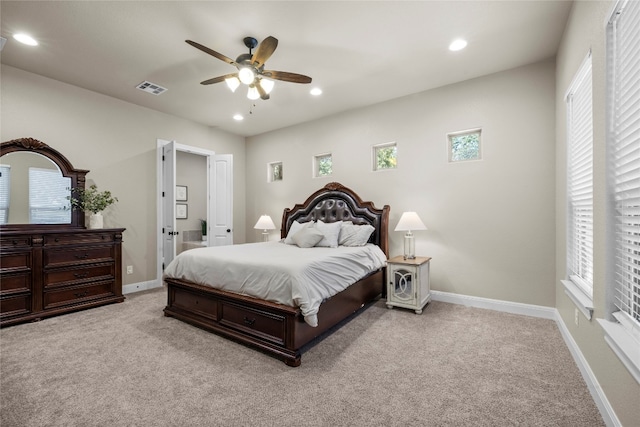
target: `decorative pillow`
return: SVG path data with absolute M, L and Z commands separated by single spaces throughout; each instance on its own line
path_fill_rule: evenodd
M 293 235 L 292 238 L 293 242 L 298 246 L 302 248 L 310 248 L 316 246 L 324 237 L 323 233 L 319 230 L 313 227 L 304 227 Z
M 321 231 L 324 237 L 316 246 L 323 247 L 330 247 L 334 248 L 338 247 L 338 240 L 341 228 L 342 222 L 325 223 L 319 219 L 316 223 L 316 228 Z
M 284 243 L 288 244 L 293 245 L 295 244 L 292 238 L 296 233 L 304 228 L 313 226 L 313 222 L 311 221 L 303 223 L 299 223 L 298 221 L 294 221 L 289 229 L 288 233 L 285 239 Z
M 358 225 L 354 224 L 344 223 L 342 227 L 339 240 L 339 244 L 343 246 L 364 246 L 368 241 L 375 228 L 369 224 Z

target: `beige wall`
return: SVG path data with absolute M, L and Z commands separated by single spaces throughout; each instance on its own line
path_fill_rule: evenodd
M 234 154 L 234 236 L 237 243 L 245 240 L 244 170 L 245 156 L 244 138 L 226 133 L 186 120 L 127 103 L 116 99 L 3 65 L 1 69 L 1 124 L 0 139 L 4 141 L 21 137 L 33 137 L 46 143 L 66 156 L 76 168 L 88 169 L 87 184 L 95 183 L 99 189 L 109 189 L 120 201 L 106 213 L 105 227 L 125 227 L 123 250 L 123 266 L 132 265 L 135 272 L 131 275 L 124 275 L 124 285 L 156 279 L 157 240 L 156 208 L 157 204 L 156 177 L 156 139 L 175 140 L 182 144 L 208 149 L 220 154 Z
M 554 143 L 554 61 L 548 61 L 409 96 L 373 106 L 247 139 L 247 229 L 251 228 L 261 213 L 269 213 L 279 228 L 283 209 L 303 201 L 313 191 L 332 181 L 338 181 L 379 206 L 390 204 L 390 256 L 402 254 L 403 233 L 393 231 L 403 211 L 416 210 L 429 229 L 415 233 L 417 255 L 432 256 L 431 284 L 435 290 L 551 307 L 555 305 Z M 481 127 L 483 160 L 450 164 L 447 155 L 447 133 Z M 398 170 L 372 172 L 372 145 L 395 141 L 398 148 Z M 332 152 L 334 174 L 329 178 L 312 178 L 312 156 Z M 267 162 L 283 161 L 284 180 L 267 183 Z M 248 240 L 259 241 L 259 232 L 247 234 Z
M 605 317 L 605 292 L 607 284 L 605 278 L 605 232 L 605 209 L 606 205 L 605 188 L 606 120 L 605 23 L 614 3 L 609 1 L 579 1 L 574 4 L 557 57 L 556 86 L 556 194 L 556 306 L 570 332 L 590 366 L 623 426 L 638 425 L 640 418 L 640 386 L 632 377 L 604 341 L 603 332 L 596 319 Z M 592 53 L 593 86 L 594 160 L 594 318 L 590 321 L 580 314 L 578 326 L 574 322 L 575 306 L 565 294 L 560 281 L 566 277 L 566 109 L 564 97 L 574 76 L 590 49 Z

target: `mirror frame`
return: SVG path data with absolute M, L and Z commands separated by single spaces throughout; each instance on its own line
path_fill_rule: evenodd
M 31 152 L 42 155 L 56 164 L 64 177 L 70 177 L 72 188 L 85 188 L 85 177 L 89 170 L 83 170 L 74 168 L 67 158 L 60 153 L 43 142 L 32 138 L 28 137 L 11 140 L 0 144 L 0 157 L 6 154 L 20 151 L 27 152 Z M 79 209 L 72 209 L 71 216 L 71 222 L 67 224 L 0 224 L 0 231 L 14 230 L 55 229 L 70 229 L 85 228 L 85 213 Z

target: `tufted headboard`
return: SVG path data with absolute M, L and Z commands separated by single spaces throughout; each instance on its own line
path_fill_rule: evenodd
M 314 193 L 302 204 L 296 204 L 293 208 L 284 210 L 282 221 L 281 237 L 285 238 L 293 221 L 304 222 L 319 220 L 327 223 L 339 221 L 351 221 L 355 224 L 371 224 L 375 229 L 368 242 L 378 245 L 388 257 L 388 223 L 390 207 L 386 205 L 381 209 L 377 209 L 372 202 L 365 202 L 354 192 L 348 188 L 333 181 Z

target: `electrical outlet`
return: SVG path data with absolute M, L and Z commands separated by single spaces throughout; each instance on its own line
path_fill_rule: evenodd
M 579 324 L 579 311 L 576 307 L 574 310 L 574 321 L 576 326 L 580 325 Z
M 134 266 L 130 265 L 126 267 L 126 273 L 129 274 L 133 274 L 133 267 Z

